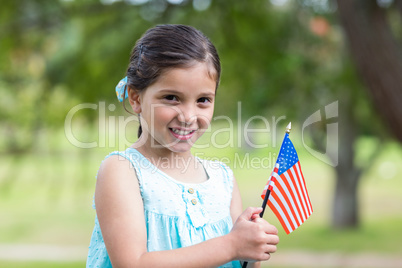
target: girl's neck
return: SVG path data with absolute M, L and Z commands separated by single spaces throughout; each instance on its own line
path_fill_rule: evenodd
M 145 144 L 140 144 L 136 142 L 133 144 L 132 148 L 135 148 L 155 166 L 162 171 L 178 181 L 189 183 L 202 183 L 208 179 L 208 175 L 205 170 L 201 163 L 199 163 L 191 153 L 191 151 L 181 152 L 174 152 L 165 147 L 157 148 L 148 146 Z
M 181 158 L 186 159 L 195 157 L 191 153 L 190 149 L 189 151 L 181 152 L 175 152 L 166 147 L 163 146 L 158 144 L 154 145 L 149 142 L 144 142 L 146 143 L 141 142 L 141 138 L 131 146 L 136 149 L 147 158 L 150 159 L 164 159 L 167 161 L 172 161 L 176 159 Z
M 156 145 L 149 142 L 150 139 L 147 140 L 147 142 L 142 142 L 141 138 L 131 146 L 136 149 L 143 155 L 152 163 L 156 166 L 159 167 L 158 163 L 162 163 L 160 162 L 170 164 L 166 166 L 179 167 L 181 166 L 176 163 L 178 162 L 186 162 L 190 161 L 195 158 L 190 151 L 180 152 L 175 152 L 163 146 L 158 144 Z

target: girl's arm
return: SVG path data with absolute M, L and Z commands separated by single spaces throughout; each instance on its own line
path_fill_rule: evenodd
M 238 218 L 233 229 L 229 234 L 219 237 L 191 246 L 178 249 L 163 251 L 147 252 L 147 239 L 143 204 L 136 175 L 134 170 L 128 160 L 123 160 L 118 156 L 111 156 L 103 162 L 99 171 L 95 194 L 95 201 L 98 218 L 107 250 L 113 267 L 215 267 L 236 259 L 244 259 L 257 261 L 269 259 L 267 252 L 272 252 L 276 250 L 275 246 L 268 243 L 275 244 L 276 239 L 265 234 L 275 232 L 271 227 L 249 221 L 262 210 L 255 208 L 249 208 Z

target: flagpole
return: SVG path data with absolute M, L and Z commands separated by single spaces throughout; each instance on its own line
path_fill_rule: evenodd
M 268 186 L 262 205 L 262 209 L 263 209 L 259 215 L 262 218 L 264 214 L 267 203 L 270 195 L 271 191 Z M 286 131 L 284 131 L 288 134 L 290 134 L 291 128 L 291 123 L 290 121 L 286 128 Z M 245 261 L 242 266 L 242 268 L 246 268 L 249 262 Z M 282 145 L 279 153 L 278 156 L 281 155 Z M 273 171 L 270 178 L 270 180 L 271 180 L 274 173 Z

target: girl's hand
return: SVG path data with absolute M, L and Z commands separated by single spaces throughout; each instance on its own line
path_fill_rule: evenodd
M 264 219 L 260 218 L 259 214 L 262 210 L 262 208 L 249 207 L 240 215 L 234 224 L 233 228 L 229 235 L 232 239 L 232 244 L 236 258 L 236 259 L 248 261 L 264 261 L 270 259 L 270 253 L 274 253 L 277 248 L 276 246 L 279 242 L 278 232 L 275 226 L 271 225 Z

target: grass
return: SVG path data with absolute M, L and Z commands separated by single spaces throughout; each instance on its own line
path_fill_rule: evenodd
M 106 154 L 120 146 L 111 148 L 77 149 L 65 140 L 63 132 L 43 139 L 42 144 L 47 144 L 31 154 L 15 156 L 0 156 L 0 243 L 79 245 L 88 245 L 93 226 L 94 212 L 91 206 L 95 183 L 95 176 L 100 163 Z M 330 228 L 332 193 L 335 177 L 332 168 L 311 156 L 299 144 L 295 144 L 298 151 L 314 210 L 313 215 L 297 230 L 289 235 L 285 234 L 272 212 L 267 210 L 265 218 L 277 226 L 280 232 L 281 242 L 278 249 L 289 250 L 309 250 L 317 252 L 332 251 L 351 253 L 372 252 L 388 254 L 401 254 L 402 245 L 398 240 L 402 235 L 402 214 L 400 208 L 402 201 L 402 148 L 395 144 L 388 144 L 376 161 L 363 177 L 359 188 L 360 214 L 362 221 L 361 228 L 354 230 L 335 231 Z M 224 149 L 209 148 L 193 150 L 203 158 L 218 158 L 228 163 L 233 169 L 241 191 L 244 206 L 260 206 L 262 201 L 260 195 L 275 160 L 278 148 L 250 150 L 245 145 L 240 151 L 235 144 Z M 0 267 L 84 267 L 84 262 L 73 263 L 11 262 L 0 261 Z M 227 142 L 225 137 L 215 137 L 214 142 L 221 145 Z M 365 139 L 358 150 L 362 150 L 374 142 Z M 206 136 L 202 142 L 208 141 L 212 136 Z M 82 131 L 92 131 L 83 127 Z

